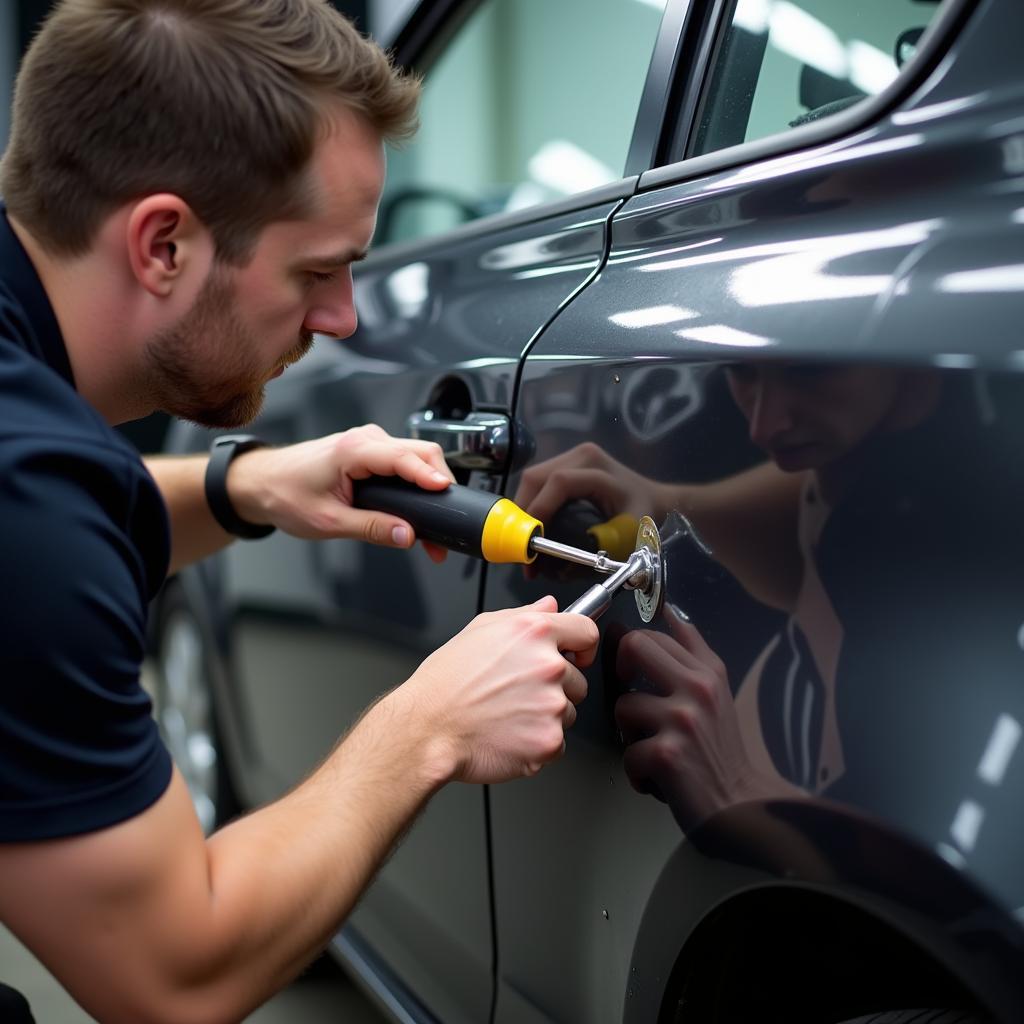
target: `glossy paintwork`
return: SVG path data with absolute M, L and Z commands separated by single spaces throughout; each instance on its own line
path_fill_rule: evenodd
M 806 881 L 883 915 L 901 903 L 932 920 L 915 938 L 938 955 L 949 956 L 1009 1021 L 1021 1013 L 1018 972 L 1024 944 L 1015 916 L 1024 906 L 1021 727 L 1024 718 L 1020 523 L 1024 493 L 1015 455 L 1023 442 L 1020 320 L 1024 307 L 1024 178 L 1020 173 L 1022 88 L 1008 50 L 1023 28 L 1020 6 L 987 4 L 972 18 L 963 36 L 976 58 L 944 63 L 904 107 L 848 140 L 651 190 L 627 202 L 613 219 L 611 251 L 599 277 L 552 325 L 528 357 L 516 412 L 542 463 L 584 443 L 596 446 L 620 464 L 621 503 L 602 511 L 649 512 L 632 471 L 661 483 L 707 485 L 765 460 L 727 388 L 723 362 L 851 362 L 873 370 L 875 389 L 910 367 L 946 398 L 915 432 L 881 446 L 892 460 L 905 448 L 905 472 L 873 462 L 852 492 L 861 504 L 860 520 L 833 508 L 830 588 L 814 597 L 804 569 L 803 614 L 842 653 L 831 693 L 801 716 L 794 685 L 757 690 L 763 659 L 785 642 L 787 616 L 745 590 L 742 578 L 683 539 L 667 556 L 669 601 L 685 610 L 726 664 L 745 745 L 768 753 L 777 786 L 715 785 L 697 755 L 687 761 L 668 806 L 633 793 L 622 770 L 622 744 L 610 709 L 623 689 L 668 686 L 673 672 L 638 684 L 606 661 L 591 676 L 592 689 L 563 763 L 534 780 L 497 789 L 491 794 L 502 987 L 497 1020 L 652 1020 L 676 955 L 706 913 L 748 886 Z M 489 608 L 529 600 L 546 588 L 509 570 L 491 569 L 485 598 Z M 734 804 L 753 800 L 765 809 L 750 816 L 745 846 L 715 841 Z M 528 879 L 539 893 L 558 893 L 558 911 L 537 934 L 539 906 L 523 906 Z M 621 599 L 604 630 L 606 637 L 642 627 L 629 599 Z M 932 368 L 978 366 L 1008 372 L 943 374 Z M 919 900 L 911 894 L 914 875 L 936 875 Z M 793 801 L 795 820 L 772 810 L 772 800 Z M 1005 81 L 982 66 L 989 53 L 1006 73 Z M 586 584 L 554 585 L 565 602 Z M 641 639 L 631 657 L 634 671 L 645 664 Z M 985 933 L 983 942 L 957 942 L 964 931 Z M 856 409 L 875 401 L 869 389 Z

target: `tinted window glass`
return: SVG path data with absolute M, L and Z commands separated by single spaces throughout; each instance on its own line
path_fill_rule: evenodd
M 699 125 L 693 156 L 764 137 L 840 112 L 876 94 L 890 84 L 913 53 L 940 6 L 938 0 L 790 0 L 735 0 L 725 35 L 721 41 Z
M 425 76 L 420 132 L 410 144 L 389 153 L 388 183 L 382 204 L 377 243 L 437 234 L 481 215 L 519 209 L 596 187 L 622 177 L 636 114 L 664 3 L 654 0 L 487 0 L 464 24 Z

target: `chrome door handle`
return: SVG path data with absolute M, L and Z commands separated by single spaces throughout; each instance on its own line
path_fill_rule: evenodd
M 443 419 L 428 409 L 412 414 L 407 421 L 408 436 L 439 443 L 448 464 L 454 468 L 496 471 L 503 469 L 508 461 L 511 443 L 511 429 L 508 417 L 500 414 L 483 412 L 470 413 L 462 420 Z

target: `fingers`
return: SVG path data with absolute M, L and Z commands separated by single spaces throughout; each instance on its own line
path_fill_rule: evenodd
M 544 479 L 543 475 L 536 473 L 532 470 L 526 470 L 522 475 L 518 488 L 513 498 L 514 503 L 527 511 L 543 483 Z
M 580 705 L 587 696 L 588 686 L 585 676 L 567 662 L 567 672 L 561 683 L 564 694 L 572 705 Z
M 678 687 L 680 677 L 685 670 L 697 668 L 696 660 L 671 639 L 654 632 L 645 630 L 633 630 L 625 635 L 620 642 L 616 658 L 616 672 L 624 680 L 634 680 L 642 675 L 663 695 L 669 695 Z
M 641 658 L 623 661 L 623 648 L 632 640 L 632 635 L 626 637 L 620 646 L 617 669 L 624 679 L 641 675 L 654 690 L 653 699 L 660 701 L 664 714 L 668 714 L 668 707 L 685 707 L 695 714 L 719 716 L 732 700 L 727 674 L 723 667 L 698 661 L 669 639 L 659 634 L 650 634 L 650 639 L 644 643 Z M 665 644 L 673 644 L 674 650 L 667 650 Z M 689 664 L 684 658 L 692 659 Z
M 415 534 L 410 524 L 400 518 L 383 513 L 352 508 L 338 511 L 338 534 L 356 538 L 379 546 L 406 549 L 415 543 Z
M 665 802 L 659 781 L 678 769 L 676 752 L 671 745 L 660 739 L 649 739 L 632 744 L 623 752 L 623 769 L 631 785 L 638 793 L 653 795 Z
M 614 712 L 615 721 L 627 742 L 633 742 L 641 737 L 651 737 L 666 727 L 667 708 L 665 702 L 659 697 L 646 693 L 635 692 L 625 694 L 616 701 Z
M 697 628 L 679 607 L 668 603 L 665 608 L 664 617 L 670 632 L 675 640 L 701 663 L 724 673 L 724 666 L 719 657 L 707 643 Z
M 514 501 L 526 510 L 552 474 L 564 469 L 583 468 L 591 464 L 603 461 L 604 454 L 597 445 L 587 442 L 557 456 L 528 468 L 522 474 Z
M 624 679 L 630 679 L 641 674 L 658 684 L 661 692 L 668 694 L 674 690 L 676 677 L 683 672 L 699 672 L 709 667 L 680 643 L 672 638 L 651 630 L 632 630 L 623 637 L 619 645 L 616 660 L 617 673 Z
M 454 482 L 454 476 L 444 459 L 441 448 L 433 442 L 405 441 L 406 451 L 399 455 L 395 462 L 396 474 L 411 482 L 428 489 L 440 489 Z
M 621 511 L 626 497 L 615 478 L 601 469 L 564 469 L 550 473 L 525 507 L 526 511 L 543 522 L 553 517 L 556 512 L 571 500 L 582 499 L 592 501 L 606 514 Z
M 552 616 L 558 649 L 563 652 L 572 652 L 574 665 L 581 670 L 593 665 L 600 637 L 598 627 L 594 621 L 583 615 L 561 613 Z
M 431 561 L 437 564 L 444 562 L 447 557 L 448 550 L 430 541 L 420 539 L 420 543 L 427 554 Z
M 575 705 L 570 701 L 565 707 L 562 718 L 563 730 L 568 730 L 574 725 L 577 717 L 577 713 Z
M 341 474 L 341 503 L 334 505 L 335 527 L 320 532 L 356 537 L 377 545 L 402 549 L 410 548 L 417 538 L 410 524 L 397 517 L 374 511 L 358 509 L 351 506 L 351 480 L 358 480 L 373 476 L 397 476 L 423 489 L 442 490 L 455 480 L 439 446 L 432 442 L 403 438 L 392 438 L 376 424 L 368 424 L 334 436 L 334 461 Z M 433 562 L 442 562 L 448 553 L 438 545 L 425 542 L 424 547 Z M 336 502 L 338 495 L 335 491 L 332 500 Z
M 596 647 L 600 637 L 596 624 L 584 616 L 560 614 L 556 612 L 557 602 L 553 596 L 546 595 L 525 608 L 505 610 L 496 614 L 517 615 L 525 611 L 540 613 L 539 617 L 527 626 L 529 633 L 551 643 L 559 652 L 557 661 L 551 662 L 544 674 L 560 687 L 571 705 L 580 704 L 587 697 L 588 685 L 582 670 L 592 664 Z
M 398 476 L 425 489 L 438 490 L 448 486 L 454 479 L 444 460 L 440 447 L 432 442 L 388 438 L 380 440 L 368 440 L 358 444 L 350 454 L 346 471 L 352 479 L 364 479 L 370 476 Z
M 322 516 L 318 519 L 316 537 L 345 537 L 361 540 L 378 546 L 405 549 L 411 548 L 417 539 L 412 526 L 403 519 L 384 513 L 331 502 L 324 506 Z M 426 540 L 420 541 L 432 562 L 439 563 L 447 558 L 447 549 Z
M 529 605 L 519 608 L 507 609 L 495 614 L 504 615 L 518 615 L 525 611 L 534 611 L 542 614 L 529 629 L 534 636 L 542 636 L 553 644 L 559 653 L 559 660 L 554 663 L 558 671 L 558 677 L 554 681 L 559 683 L 569 700 L 575 704 L 582 702 L 587 693 L 587 681 L 581 670 L 592 664 L 600 636 L 596 623 L 584 616 L 572 614 L 557 613 L 557 601 L 552 595 L 546 595 Z

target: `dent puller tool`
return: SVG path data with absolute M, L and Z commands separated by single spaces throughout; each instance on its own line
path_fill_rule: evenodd
M 607 578 L 593 586 L 563 611 L 584 614 L 596 620 L 609 606 L 619 589 L 632 590 L 642 620 L 650 623 L 660 609 L 664 587 L 660 537 L 654 521 L 648 515 L 640 518 L 635 547 L 625 562 L 610 558 L 604 550 L 595 553 L 544 538 L 544 525 L 507 498 L 455 484 L 442 491 L 427 491 L 396 477 L 374 477 L 354 483 L 354 505 L 399 516 L 412 525 L 418 538 L 495 563 L 530 564 L 540 553 L 592 568 Z

